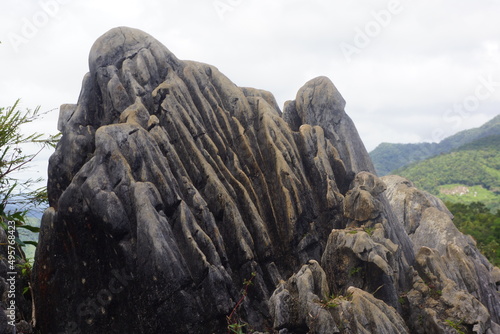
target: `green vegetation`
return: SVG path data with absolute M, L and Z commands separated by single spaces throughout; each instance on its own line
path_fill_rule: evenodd
M 442 154 L 448 153 L 460 147 L 489 136 L 500 134 L 500 114 L 482 126 L 478 128 L 462 131 L 452 136 L 446 138 L 439 143 L 398 144 L 382 143 L 369 153 L 379 176 L 390 174 L 395 174 L 394 170 L 399 169 L 414 163 Z
M 500 266 L 500 210 L 493 214 L 482 202 L 475 202 L 468 204 L 446 202 L 447 207 L 454 216 L 453 220 L 458 229 L 465 234 L 471 235 L 476 241 L 479 249 L 488 259 L 493 265 Z
M 444 321 L 451 327 L 459 334 L 465 334 L 467 330 L 462 324 L 462 321 L 456 322 L 452 320 L 448 319 Z
M 490 190 L 488 190 L 481 186 L 471 186 L 473 187 L 457 184 L 451 184 L 449 185 L 441 186 L 437 189 L 439 189 L 438 197 L 445 202 L 468 204 L 475 202 L 481 202 L 493 212 L 500 210 L 500 195 Z
M 328 298 L 327 300 L 323 300 L 318 303 L 324 308 L 331 309 L 336 308 L 340 306 L 342 301 L 351 301 L 352 299 L 352 293 L 347 293 L 346 296 L 340 295 L 331 294 Z
M 39 180 L 29 179 L 21 182 L 16 176 L 22 171 L 28 168 L 30 163 L 46 146 L 54 146 L 58 136 L 46 136 L 36 133 L 25 135 L 21 132 L 21 127 L 40 118 L 39 108 L 23 112 L 18 110 L 19 99 L 12 107 L 0 108 L 0 224 L 9 236 L 15 236 L 15 257 L 10 264 L 15 263 L 22 276 L 29 278 L 33 259 L 27 257 L 24 251 L 25 247 L 36 247 L 37 244 L 33 235 L 38 235 L 39 227 L 30 225 L 29 209 L 47 201 L 46 188 L 31 190 Z M 30 154 L 24 153 L 26 144 L 39 144 L 38 152 Z M 34 255 L 34 249 L 30 248 L 30 256 Z M 8 261 L 11 261 L 10 252 Z
M 406 177 L 413 181 L 422 188 L 429 191 L 436 191 L 438 186 L 450 184 L 462 184 L 470 186 L 477 185 L 481 185 L 487 189 L 500 189 L 500 155 L 498 151 L 500 146 L 500 135 L 488 137 L 450 153 L 441 155 L 395 171 L 392 173 Z
M 363 231 L 364 230 L 369 236 L 372 236 L 376 228 L 374 227 L 364 227 Z
M 237 312 L 243 302 L 247 296 L 249 287 L 253 284 L 253 281 L 256 276 L 256 272 L 252 272 L 250 279 L 244 279 L 243 284 L 243 288 L 241 292 L 241 296 L 240 298 L 233 308 L 233 309 L 229 316 L 226 316 L 228 333 L 242 334 L 244 333 L 244 329 L 247 324 L 240 320 L 237 314 Z
M 388 175 L 394 170 L 425 159 L 441 153 L 438 148 L 438 144 L 434 143 L 404 144 L 381 143 L 380 145 L 376 147 L 373 151 L 369 153 L 378 175 L 381 176 Z
M 408 178 L 419 188 L 427 191 L 447 201 L 453 202 L 470 203 L 479 201 L 483 202 L 492 210 L 500 209 L 500 135 L 486 137 L 461 147 L 450 153 L 437 156 L 432 158 L 395 171 L 392 173 Z
M 361 267 L 354 267 L 349 270 L 349 277 L 355 276 L 357 274 L 361 272 L 363 268 Z
M 339 301 L 335 295 L 331 295 L 327 300 L 321 303 L 321 305 L 325 308 L 335 308 L 339 306 L 341 306 L 340 305 Z

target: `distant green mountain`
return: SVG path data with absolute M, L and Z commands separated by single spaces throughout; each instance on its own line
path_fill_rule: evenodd
M 414 182 L 416 186 L 438 196 L 445 201 L 460 203 L 482 202 L 489 208 L 495 210 L 500 208 L 500 130 L 497 134 L 475 140 L 459 147 L 448 153 L 439 155 L 396 170 L 391 173 L 403 176 Z
M 382 143 L 369 153 L 378 175 L 381 176 L 388 175 L 392 171 L 402 167 L 425 159 L 436 155 L 440 153 L 437 143 L 400 144 Z
M 500 134 L 500 115 L 478 128 L 462 131 L 452 136 L 446 138 L 439 143 L 398 144 L 382 143 L 369 153 L 379 176 L 387 175 L 393 171 L 416 162 L 424 160 L 441 154 L 450 152 L 455 149 L 481 138 L 488 137 L 493 135 Z

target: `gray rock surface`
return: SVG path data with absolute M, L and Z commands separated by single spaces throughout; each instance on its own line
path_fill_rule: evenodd
M 281 282 L 276 289 L 270 299 L 271 316 L 274 320 L 273 326 L 275 330 L 286 331 L 292 333 L 306 331 L 309 333 L 335 333 L 339 331 L 335 323 L 333 316 L 325 305 L 330 296 L 330 294 L 325 273 L 317 261 L 312 260 L 304 266 L 286 282 Z
M 339 320 L 343 333 L 364 333 L 397 334 L 410 333 L 403 319 L 397 311 L 380 300 L 377 299 L 371 294 L 358 288 L 350 287 L 347 290 L 347 297 L 343 298 L 339 298 L 339 307 L 335 310 L 336 316 Z
M 452 223 L 452 216 L 441 201 L 433 196 L 414 187 L 411 182 L 399 176 L 392 175 L 381 178 L 387 186 L 387 195 L 396 215 L 407 231 L 416 251 L 416 268 L 420 275 L 412 290 L 408 293 L 410 305 L 414 310 L 413 315 L 418 314 L 423 307 L 428 331 L 432 328 L 446 329 L 446 325 L 438 321 L 439 317 L 462 324 L 476 333 L 484 333 L 497 327 L 500 319 L 499 268 L 492 266 L 478 250 L 473 239 L 460 233 Z
M 295 101 L 288 101 L 282 114 L 271 92 L 237 86 L 211 65 L 179 60 L 154 38 L 138 30 L 123 27 L 112 29 L 96 41 L 89 55 L 89 73 L 85 75 L 78 103 L 62 105 L 58 126 L 63 135 L 49 163 L 48 189 L 50 205 L 43 217 L 33 276 L 33 291 L 37 329 L 43 333 L 226 333 L 229 325 L 242 325 L 250 333 L 407 333 L 419 327 L 418 321 L 423 318 L 436 333 L 447 333 L 446 317 L 459 318 L 468 311 L 478 313 L 463 320 L 487 333 L 494 333 L 498 315 L 495 296 L 483 299 L 498 284 L 499 271 L 488 264 L 468 238 L 453 230 L 444 206 L 431 196 L 415 194 L 415 204 L 394 189 L 393 183 L 376 178 L 370 159 L 351 120 L 344 111 L 345 102 L 331 81 L 323 76 L 309 81 L 299 90 Z M 429 292 L 429 284 L 442 284 L 439 313 L 431 307 L 436 296 Z M 462 271 L 445 265 L 448 260 L 460 263 Z M 443 245 L 442 240 L 451 235 L 456 238 Z
M 307 82 L 298 92 L 295 100 L 286 102 L 283 114 L 283 118 L 289 123 L 292 130 L 298 130 L 302 124 L 319 125 L 325 130 L 325 137 L 329 139 L 338 151 L 340 156 L 346 167 L 347 172 L 351 175 L 362 171 L 366 171 L 375 174 L 375 170 L 367 152 L 361 140 L 353 122 L 344 110 L 346 103 L 345 101 L 329 78 L 325 77 L 318 77 Z
M 398 273 L 398 246 L 388 239 L 386 239 L 383 227 L 379 224 L 373 229 L 366 229 L 368 233 L 360 229 L 333 230 L 330 235 L 326 249 L 323 255 L 321 263 L 327 274 L 329 286 L 336 295 L 345 295 L 347 288 L 353 286 L 367 291 L 395 308 L 399 308 L 398 295 L 397 277 L 406 273 Z

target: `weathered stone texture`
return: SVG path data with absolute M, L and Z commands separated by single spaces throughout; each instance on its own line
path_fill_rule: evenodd
M 212 66 L 190 61 L 181 61 L 155 39 L 137 29 L 115 28 L 96 40 L 89 57 L 90 72 L 85 76 L 78 104 L 62 106 L 58 126 L 63 136 L 50 160 L 48 188 L 51 207 L 44 214 L 33 279 L 33 287 L 37 328 L 43 333 L 227 333 L 227 316 L 232 312 L 252 330 L 270 333 L 405 333 L 414 328 L 419 317 L 439 329 L 445 328 L 446 317 L 458 317 L 470 310 L 479 314 L 465 318 L 466 323 L 491 332 L 499 318 L 496 286 L 499 274 L 477 251 L 471 240 L 454 230 L 445 207 L 429 195 L 414 192 L 401 194 L 392 181 L 376 178 L 373 167 L 353 123 L 344 111 L 345 101 L 329 79 L 321 76 L 308 82 L 299 91 L 295 101 L 287 102 L 283 115 L 271 93 L 256 89 L 238 87 Z M 442 285 L 441 314 L 418 310 L 418 302 L 432 310 L 424 288 L 432 280 Z M 244 280 L 253 279 L 243 299 Z

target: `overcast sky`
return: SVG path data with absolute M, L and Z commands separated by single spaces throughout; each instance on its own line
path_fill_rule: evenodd
M 460 130 L 479 126 L 500 113 L 500 0 L 362 0 L 356 1 L 308 0 L 120 0 L 0 0 L 0 106 L 11 106 L 17 98 L 22 98 L 22 108 L 33 108 L 40 105 L 42 111 L 52 110 L 43 120 L 34 125 L 33 129 L 55 134 L 59 107 L 62 103 L 76 103 L 84 74 L 88 71 L 88 53 L 95 40 L 111 28 L 122 25 L 138 28 L 154 36 L 181 59 L 195 60 L 216 66 L 237 85 L 254 87 L 271 91 L 281 107 L 286 100 L 294 99 L 297 91 L 305 82 L 319 75 L 329 76 L 347 102 L 346 111 L 354 121 L 367 149 L 371 151 L 381 142 L 406 142 L 437 141 Z M 43 153 L 38 160 L 47 160 L 49 153 Z

